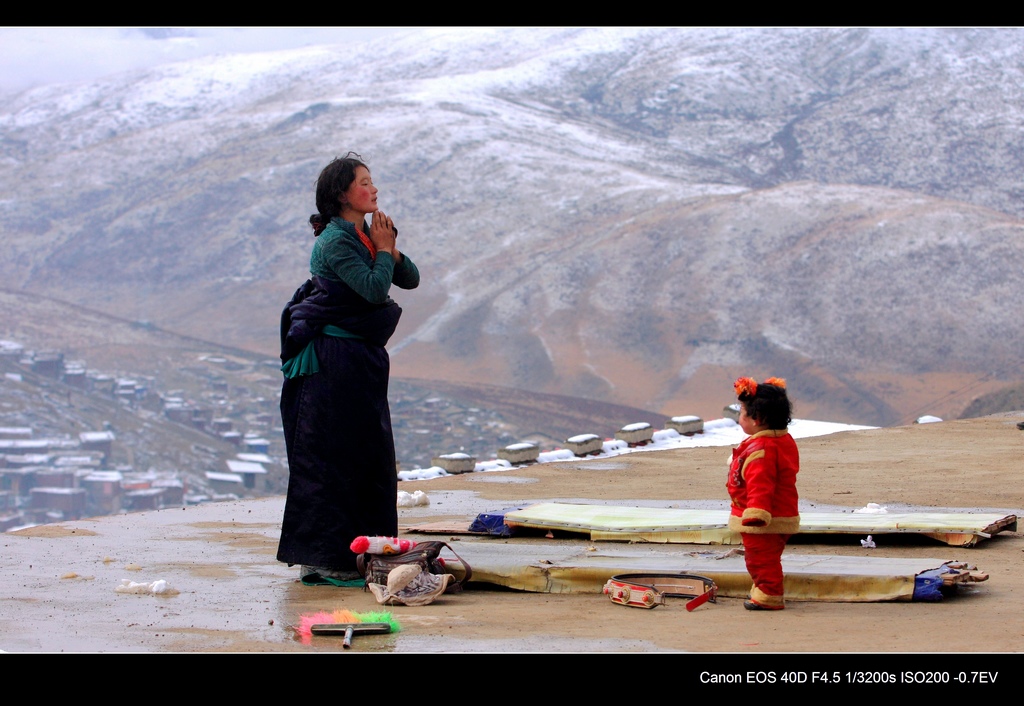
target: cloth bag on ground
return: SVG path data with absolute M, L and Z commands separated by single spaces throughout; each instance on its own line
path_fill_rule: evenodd
M 409 606 L 420 606 L 430 604 L 439 596 L 444 593 L 449 584 L 454 582 L 454 575 L 446 573 L 435 574 L 422 570 L 415 564 L 405 564 L 390 571 L 387 578 L 387 584 L 367 583 L 367 587 L 373 594 L 379 604 L 397 603 Z
M 394 555 L 358 554 L 356 563 L 358 572 L 365 578 L 367 587 L 373 584 L 384 586 L 388 584 L 389 575 L 397 568 L 410 565 L 418 567 L 420 572 L 441 576 L 451 576 L 451 580 L 445 582 L 444 591 L 449 593 L 461 591 L 465 584 L 471 580 L 472 572 L 470 565 L 455 552 L 446 542 L 437 541 L 419 542 L 409 551 Z M 446 568 L 444 560 L 440 555 L 446 547 L 465 570 L 464 576 L 457 580 Z

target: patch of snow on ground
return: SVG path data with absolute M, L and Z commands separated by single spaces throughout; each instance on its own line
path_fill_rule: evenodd
M 493 460 L 478 462 L 475 467 L 474 471 L 479 472 L 498 471 L 512 469 L 512 465 L 509 461 L 502 459 Z
M 646 445 L 630 448 L 624 440 L 609 440 L 604 442 L 601 451 L 587 458 L 607 458 L 629 453 L 639 453 L 672 449 L 738 445 L 746 436 L 735 421 L 723 418 L 705 422 L 703 433 L 686 437 L 671 429 L 654 431 L 652 442 Z M 794 419 L 789 427 L 790 434 L 796 439 L 815 437 L 846 431 L 873 429 L 877 427 Z M 421 480 L 449 475 L 439 467 L 398 472 L 399 480 Z M 572 451 L 564 448 L 540 453 L 537 462 L 544 463 L 579 460 Z M 477 463 L 475 471 L 498 471 L 517 467 L 504 460 Z M 595 434 L 584 434 L 568 439 L 575 442 L 597 438 Z
M 435 465 L 425 469 L 415 469 L 408 471 L 398 471 L 398 481 L 417 480 L 424 480 L 441 477 L 449 475 L 445 470 Z

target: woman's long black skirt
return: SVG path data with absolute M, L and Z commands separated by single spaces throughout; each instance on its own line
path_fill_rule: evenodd
M 278 561 L 339 570 L 355 570 L 355 557 L 348 545 L 359 535 L 397 536 L 397 474 L 393 436 L 387 396 L 390 364 L 387 350 L 359 340 L 322 336 L 314 341 L 321 371 L 313 375 L 285 380 L 280 401 L 289 467 L 289 482 L 282 530 L 277 557 Z

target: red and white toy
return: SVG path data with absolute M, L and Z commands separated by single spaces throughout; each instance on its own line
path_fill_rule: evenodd
M 416 546 L 417 542 L 409 540 L 392 537 L 374 536 L 376 537 L 360 536 L 351 541 L 350 550 L 357 554 L 364 553 L 386 555 L 394 555 L 406 552 Z

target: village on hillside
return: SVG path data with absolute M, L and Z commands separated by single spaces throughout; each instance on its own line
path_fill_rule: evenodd
M 154 375 L 105 373 L 88 367 L 86 361 L 68 359 L 61 350 L 31 349 L 19 341 L 1 340 L 0 353 L 0 531 L 81 518 L 281 494 L 287 490 L 287 463 L 278 408 L 280 378 L 276 361 L 222 354 L 199 354 L 173 372 L 173 388 Z M 473 471 L 478 460 L 486 462 L 496 458 L 512 463 L 537 461 L 542 451 L 582 456 L 601 451 L 604 437 L 591 433 L 569 435 L 541 422 L 515 423 L 494 410 L 479 407 L 424 387 L 393 381 L 392 417 L 399 457 L 397 470 L 400 479 Z M 651 440 L 652 424 L 625 419 L 617 435 L 635 445 Z M 682 423 L 688 429 L 695 423 L 689 418 Z

